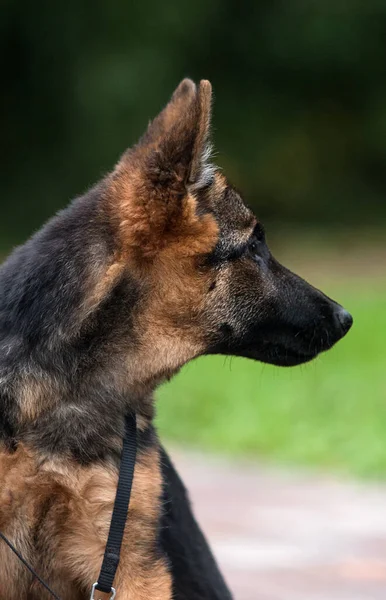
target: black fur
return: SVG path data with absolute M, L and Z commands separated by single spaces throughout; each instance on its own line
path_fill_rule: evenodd
M 127 396 L 117 393 L 105 364 L 114 360 L 119 364 L 122 339 L 119 332 L 131 330 L 131 316 L 138 297 L 138 287 L 127 272 L 97 308 L 81 322 L 77 323 L 78 315 L 87 290 L 82 289 L 90 275 L 90 264 L 94 269 L 105 264 L 111 251 L 111 233 L 100 219 L 100 188 L 96 188 L 53 219 L 45 228 L 12 254 L 0 269 L 0 435 L 5 439 L 14 438 L 29 443 L 44 454 L 63 453 L 85 463 L 105 457 L 111 450 L 119 451 L 124 415 L 128 407 Z M 17 385 L 27 376 L 45 381 L 61 401 L 38 417 L 37 421 L 20 424 Z M 134 345 L 133 335 L 126 337 L 124 343 Z
M 226 585 L 205 539 L 194 518 L 185 488 L 166 452 L 162 449 L 162 469 L 164 481 L 164 503 L 165 507 L 161 525 L 160 540 L 161 546 L 169 558 L 173 577 L 173 584 L 174 600 L 231 600 L 232 596 Z

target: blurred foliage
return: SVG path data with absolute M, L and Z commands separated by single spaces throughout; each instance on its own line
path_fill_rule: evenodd
M 214 130 L 219 162 L 263 218 L 300 223 L 371 224 L 386 217 L 386 2 L 382 0 L 257 0 L 196 0 L 192 3 L 110 0 L 51 2 L 40 0 L 3 1 L 0 24 L 2 89 L 1 132 L 1 211 L 0 238 L 5 246 L 20 240 L 69 199 L 84 190 L 113 165 L 120 153 L 138 137 L 151 117 L 157 113 L 182 77 L 210 78 L 216 95 Z

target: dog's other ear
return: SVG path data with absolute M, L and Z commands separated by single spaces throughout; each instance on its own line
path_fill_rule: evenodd
M 195 192 L 209 183 L 213 176 L 213 168 L 208 162 L 210 153 L 209 138 L 212 90 L 209 81 L 201 81 L 199 88 L 188 78 L 180 83 L 167 106 L 149 126 L 146 132 L 137 145 L 125 153 L 111 177 L 108 198 L 114 221 L 125 238 L 125 246 L 141 248 L 142 255 L 153 256 L 160 247 L 170 242 L 171 238 L 182 237 L 182 232 L 197 231 L 192 223 L 199 220 L 195 209 Z
M 213 174 L 213 168 L 209 162 L 211 151 L 211 145 L 209 140 L 211 120 L 212 98 L 212 87 L 209 81 L 203 79 L 200 83 L 198 94 L 199 109 L 198 128 L 196 136 L 189 176 L 189 183 L 195 185 L 208 183 Z

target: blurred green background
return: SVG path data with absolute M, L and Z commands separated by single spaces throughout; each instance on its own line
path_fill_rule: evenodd
M 278 257 L 346 306 L 354 314 L 355 328 L 336 348 L 307 367 L 283 371 L 240 360 L 206 358 L 187 366 L 173 382 L 160 390 L 159 423 L 163 435 L 179 442 L 231 453 L 240 452 L 287 462 L 304 463 L 366 475 L 386 476 L 386 269 L 386 5 L 385 1 L 325 0 L 197 1 L 186 5 L 178 1 L 127 3 L 122 0 L 61 3 L 19 0 L 2 2 L 0 25 L 2 100 L 1 120 L 0 251 L 4 254 L 42 224 L 45 219 L 109 170 L 126 147 L 135 141 L 184 76 L 211 79 L 216 98 L 213 126 L 218 162 L 267 225 L 269 242 Z

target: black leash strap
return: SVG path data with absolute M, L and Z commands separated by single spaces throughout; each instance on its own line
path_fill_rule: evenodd
M 116 592 L 113 586 L 114 578 L 119 564 L 121 547 L 128 513 L 136 458 L 137 442 L 137 432 L 136 417 L 135 413 L 125 416 L 125 435 L 123 441 L 118 483 L 110 528 L 103 561 L 98 581 L 93 585 L 90 600 L 99 600 L 95 595 L 95 590 L 110 594 L 110 600 L 115 598 Z M 56 600 L 61 600 L 34 570 L 0 530 L 0 537 L 31 573 L 50 594 Z
M 98 600 L 94 593 L 97 590 L 107 594 L 111 594 L 111 600 L 115 597 L 115 590 L 113 587 L 114 578 L 119 564 L 121 547 L 128 513 L 130 499 L 136 458 L 137 442 L 137 432 L 136 417 L 135 413 L 126 416 L 125 423 L 125 433 L 122 450 L 118 484 L 108 538 L 102 565 L 98 580 L 94 585 L 91 596 L 91 600 Z

